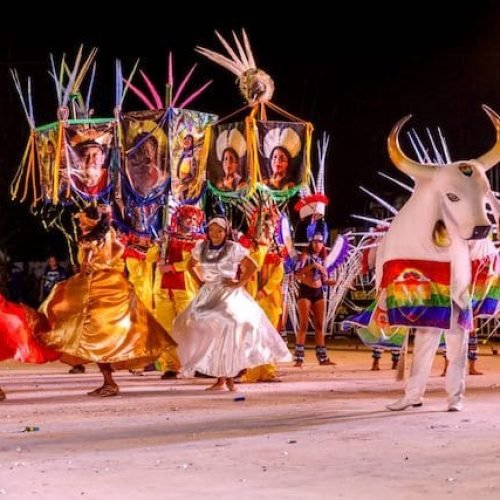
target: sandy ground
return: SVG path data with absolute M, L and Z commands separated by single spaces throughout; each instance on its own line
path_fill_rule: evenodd
M 275 499 L 412 499 L 417 498 L 500 499 L 500 358 L 484 348 L 478 365 L 486 375 L 469 377 L 466 406 L 462 413 L 446 413 L 441 357 L 437 357 L 424 406 L 402 412 L 387 412 L 384 406 L 401 396 L 401 384 L 394 382 L 394 372 L 389 369 L 390 353 L 384 353 L 381 372 L 370 372 L 370 352 L 347 347 L 331 352 L 337 367 L 320 367 L 314 363 L 313 352 L 308 350 L 305 368 L 279 367 L 283 383 L 240 385 L 238 394 L 205 392 L 209 379 L 161 381 L 157 372 L 138 377 L 122 371 L 115 376 L 123 391 L 119 397 L 102 399 L 86 396 L 85 392 L 100 385 L 101 378 L 94 366 L 84 375 L 67 375 L 67 366 L 57 363 L 41 366 L 6 363 L 0 364 L 0 386 L 6 390 L 9 399 L 0 405 L 0 498 L 82 499 Z M 38 426 L 38 432 L 23 432 L 26 426 Z M 244 394 L 245 401 L 233 400 Z

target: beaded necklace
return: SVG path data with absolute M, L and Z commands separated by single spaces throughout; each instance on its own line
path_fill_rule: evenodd
M 224 241 L 220 246 L 215 247 L 211 245 L 210 241 L 204 241 L 203 246 L 201 254 L 200 259 L 202 263 L 215 263 L 220 261 L 226 256 L 228 252 L 230 247 L 230 243 L 228 241 Z

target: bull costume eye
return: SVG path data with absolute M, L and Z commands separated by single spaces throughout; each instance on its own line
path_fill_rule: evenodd
M 451 201 L 453 202 L 457 202 L 461 200 L 460 199 L 456 194 L 452 193 L 446 193 L 447 198 Z
M 466 176 L 469 177 L 471 177 L 473 173 L 473 170 L 471 166 L 467 164 L 460 164 L 458 167 L 461 173 Z

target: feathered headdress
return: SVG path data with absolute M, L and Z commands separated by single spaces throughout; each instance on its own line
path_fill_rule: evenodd
M 242 41 L 239 40 L 235 32 L 232 32 L 236 49 L 233 49 L 229 43 L 215 30 L 216 35 L 225 49 L 229 57 L 211 50 L 198 46 L 195 50 L 204 56 L 227 69 L 238 77 L 238 82 L 240 90 L 242 94 L 250 105 L 261 103 L 265 103 L 271 100 L 274 92 L 274 83 L 271 77 L 261 69 L 257 68 L 249 41 L 246 32 L 242 28 Z
M 311 183 L 313 190 L 313 192 L 308 188 L 306 193 L 304 193 L 299 201 L 295 204 L 294 208 L 299 214 L 300 219 L 303 220 L 309 216 L 317 215 L 324 216 L 325 214 L 326 207 L 329 203 L 329 199 L 324 193 L 326 154 L 328 149 L 330 137 L 324 133 L 322 140 L 318 140 L 317 143 L 319 163 L 319 167 L 316 180 L 311 176 Z
M 250 198 L 243 198 L 242 203 L 237 206 L 243 211 L 248 228 L 247 235 L 249 237 L 258 240 L 261 238 L 265 223 L 269 220 L 273 225 L 275 233 L 276 231 L 276 227 L 280 219 L 280 211 L 270 193 L 265 191 L 258 191 Z
M 233 128 L 230 130 L 225 130 L 219 134 L 217 138 L 216 145 L 216 152 L 218 160 L 222 162 L 223 154 L 226 149 L 231 148 L 238 155 L 238 159 L 242 158 L 245 155 L 247 148 L 245 137 L 243 135 L 237 128 Z
M 267 158 L 271 157 L 273 152 L 276 147 L 280 147 L 286 149 L 290 156 L 292 158 L 296 157 L 301 150 L 302 146 L 301 140 L 297 132 L 290 127 L 275 127 L 268 132 L 265 136 L 263 145 L 264 153 Z

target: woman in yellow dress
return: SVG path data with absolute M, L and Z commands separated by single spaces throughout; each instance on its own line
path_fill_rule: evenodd
M 124 276 L 123 247 L 110 224 L 109 215 L 91 206 L 77 215 L 82 235 L 79 244 L 79 260 L 81 264 L 81 271 L 66 281 L 58 283 L 40 309 L 48 319 L 52 330 L 42 335 L 42 343 L 69 356 L 97 363 L 104 377 L 104 385 L 87 394 L 105 397 L 117 395 L 119 390 L 112 376 L 113 369 L 142 367 L 158 358 L 165 350 L 172 350 L 175 357 L 175 343 L 137 297 L 132 286 Z

